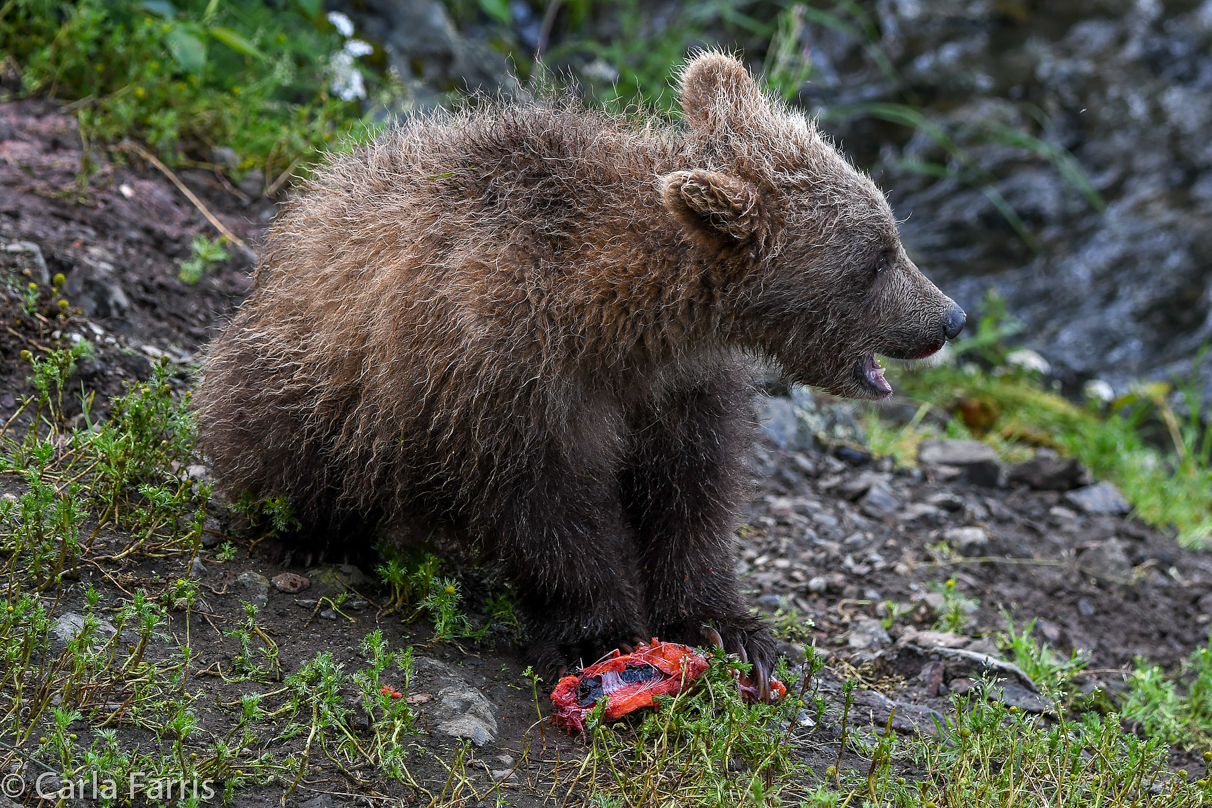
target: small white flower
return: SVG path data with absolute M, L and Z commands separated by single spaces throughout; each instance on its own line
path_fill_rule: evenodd
M 333 55 L 331 64 L 334 72 L 334 76 L 331 85 L 331 92 L 346 102 L 365 98 L 367 94 L 363 77 L 361 73 L 354 64 L 354 56 L 343 50 Z
M 1105 403 L 1111 402 L 1115 397 L 1114 391 L 1110 384 L 1105 381 L 1097 379 L 1094 379 L 1086 382 L 1083 388 L 1084 395 L 1089 399 Z
M 1050 363 L 1036 351 L 1028 349 L 1020 349 L 1012 352 L 1006 356 L 1006 364 L 1025 370 L 1046 374 L 1051 371 Z
M 372 54 L 374 49 L 372 45 L 364 41 L 357 39 L 348 39 L 344 45 L 343 50 L 355 58 Z
M 344 37 L 351 37 L 354 31 L 354 26 L 352 20 L 344 13 L 337 11 L 331 11 L 326 15 L 328 20 L 338 31 Z

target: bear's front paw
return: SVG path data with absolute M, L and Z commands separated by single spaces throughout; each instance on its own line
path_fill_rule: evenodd
M 720 647 L 727 653 L 735 653 L 741 661 L 752 665 L 752 679 L 760 701 L 767 701 L 771 699 L 770 678 L 778 658 L 777 646 L 764 621 L 748 615 L 711 620 L 712 625 L 704 624 L 700 629 L 700 644 Z

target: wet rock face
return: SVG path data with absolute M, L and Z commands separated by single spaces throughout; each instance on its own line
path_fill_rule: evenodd
M 815 27 L 806 34 L 816 70 L 799 101 L 825 113 L 825 122 L 892 193 L 905 242 L 931 278 L 945 287 L 965 309 L 973 310 L 989 285 L 999 288 L 1013 313 L 1027 321 L 1026 340 L 1074 382 L 1097 375 L 1120 385 L 1130 377 L 1181 372 L 1198 346 L 1212 337 L 1209 285 L 1212 275 L 1212 137 L 1212 1 L 1162 4 L 1156 0 L 1085 0 L 1062 4 L 952 0 L 881 0 L 865 5 L 878 25 L 881 46 L 895 69 L 883 69 L 863 52 L 863 40 Z M 927 133 L 860 117 L 828 114 L 845 106 L 873 101 L 904 103 L 918 107 L 967 151 L 962 160 Z M 1036 149 L 1015 142 L 1014 131 L 1024 131 L 1074 155 L 1107 207 L 1102 213 Z M 999 195 L 1013 208 L 1040 241 L 1037 254 L 1012 229 L 991 198 Z M 912 167 L 925 164 L 945 168 L 941 178 Z

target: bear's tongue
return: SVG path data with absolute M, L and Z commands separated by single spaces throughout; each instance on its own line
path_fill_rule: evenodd
M 864 357 L 864 372 L 867 380 L 873 387 L 884 395 L 892 394 L 892 390 L 891 386 L 884 377 L 884 369 L 880 366 L 878 361 L 873 354 Z

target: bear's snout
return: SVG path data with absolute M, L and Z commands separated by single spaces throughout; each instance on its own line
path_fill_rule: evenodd
M 966 322 L 966 314 L 958 305 L 952 302 L 950 311 L 943 325 L 943 330 L 945 339 L 950 340 L 956 338 L 961 332 Z

